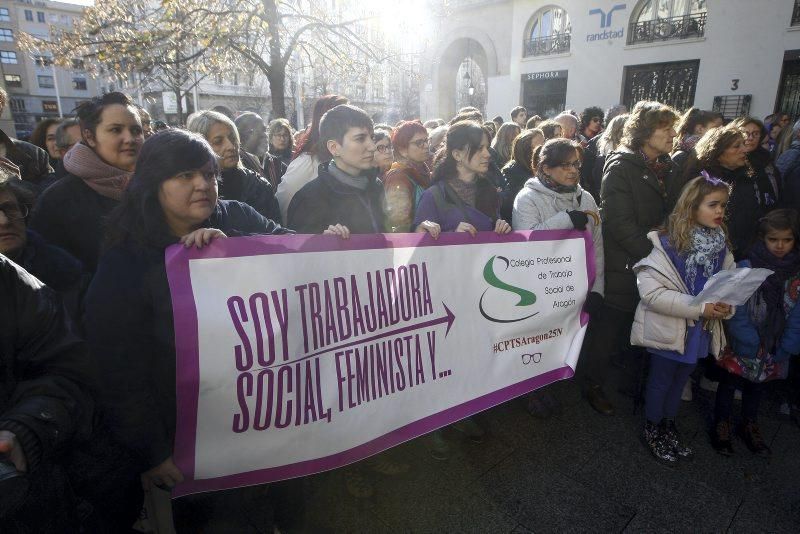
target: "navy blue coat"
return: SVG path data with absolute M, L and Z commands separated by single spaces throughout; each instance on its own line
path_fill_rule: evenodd
M 133 243 L 124 243 L 111 248 L 102 257 L 86 297 L 85 330 L 92 358 L 103 379 L 98 387 L 99 403 L 113 437 L 134 452 L 142 471 L 157 466 L 172 455 L 176 421 L 174 325 L 171 298 L 164 261 L 164 248 Z M 280 234 L 290 232 L 260 215 L 251 207 L 240 202 L 219 200 L 214 214 L 201 226 L 220 229 L 229 236 L 252 234 Z

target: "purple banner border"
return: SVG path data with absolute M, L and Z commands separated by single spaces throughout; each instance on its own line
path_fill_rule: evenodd
M 165 253 L 166 269 L 172 296 L 175 332 L 176 364 L 176 401 L 178 409 L 174 460 L 187 480 L 173 489 L 172 498 L 194 493 L 232 488 L 307 475 L 343 466 L 384 450 L 558 380 L 572 377 L 575 371 L 566 366 L 529 379 L 414 422 L 366 443 L 334 455 L 290 465 L 202 480 L 194 480 L 195 444 L 199 390 L 199 371 L 198 322 L 190 274 L 189 262 L 194 259 L 201 259 L 332 251 L 523 242 L 534 241 L 550 241 L 583 238 L 586 246 L 588 288 L 592 288 L 596 274 L 596 268 L 591 233 L 571 230 L 549 230 L 545 231 L 524 231 L 501 235 L 490 232 L 479 232 L 474 238 L 466 233 L 443 233 L 436 241 L 427 234 L 384 234 L 354 235 L 347 241 L 334 236 L 313 235 L 259 236 L 216 240 L 202 250 L 185 248 L 179 245 L 169 247 Z M 588 315 L 581 311 L 581 326 L 587 325 Z

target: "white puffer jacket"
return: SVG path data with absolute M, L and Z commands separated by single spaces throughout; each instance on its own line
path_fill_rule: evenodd
M 558 193 L 548 188 L 541 183 L 538 178 L 534 177 L 527 180 L 525 184 L 514 200 L 512 216 L 512 230 L 573 230 L 573 224 L 567 212 L 572 210 L 587 211 L 595 213 L 599 219 L 599 211 L 592 195 L 578 186 L 574 193 Z M 604 256 L 602 232 L 602 225 L 596 223 L 590 215 L 587 228 L 591 230 L 595 256 L 596 278 L 591 291 L 604 295 Z
M 630 338 L 631 344 L 654 349 L 675 351 L 684 354 L 688 326 L 693 326 L 703 313 L 704 304 L 692 305 L 693 296 L 689 292 L 680 274 L 663 248 L 657 230 L 646 234 L 654 245 L 652 252 L 633 267 L 637 280 L 637 285 L 641 299 L 636 310 Z M 709 323 L 711 334 L 711 351 L 716 357 L 725 346 L 726 342 L 721 320 L 714 320 Z M 728 270 L 736 267 L 733 255 L 727 250 L 722 269 Z M 732 313 L 726 319 L 733 317 Z

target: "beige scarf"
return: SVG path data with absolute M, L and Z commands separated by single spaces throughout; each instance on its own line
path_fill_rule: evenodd
M 79 142 L 71 148 L 65 155 L 63 159 L 64 168 L 71 174 L 83 179 L 85 183 L 99 194 L 119 201 L 132 176 L 131 172 L 125 171 L 105 163 L 91 148 Z

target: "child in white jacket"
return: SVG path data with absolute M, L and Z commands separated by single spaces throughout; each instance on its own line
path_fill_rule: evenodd
M 721 180 L 704 174 L 686 185 L 669 219 L 666 231 L 647 234 L 654 246 L 651 254 L 634 266 L 641 300 L 637 308 L 631 334 L 631 343 L 647 348 L 652 355 L 645 395 L 645 410 L 646 420 L 643 437 L 646 444 L 656 458 L 667 463 L 675 463 L 679 457 L 690 457 L 693 451 L 681 441 L 674 422 L 680 403 L 682 389 L 698 360 L 712 353 L 717 355 L 725 344 L 721 321 L 733 315 L 732 306 L 722 303 L 692 304 L 693 297 L 701 291 L 709 278 L 722 269 L 736 268 L 733 257 L 729 250 L 724 223 L 725 210 L 729 196 L 729 186 Z

